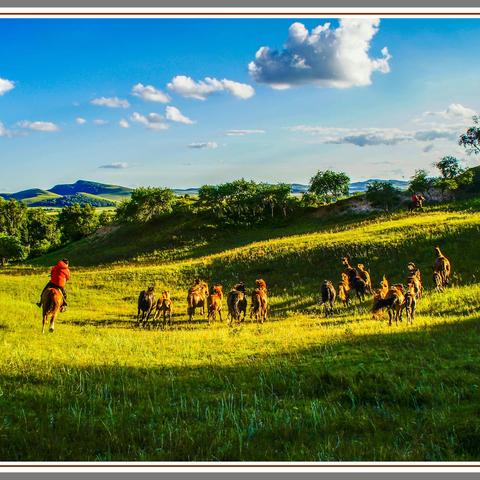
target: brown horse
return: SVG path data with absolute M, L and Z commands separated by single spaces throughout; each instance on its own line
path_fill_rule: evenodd
M 412 324 L 414 319 L 417 299 L 417 293 L 416 288 L 413 282 L 408 283 L 402 308 L 406 312 L 407 324 L 409 323 Z
M 324 281 L 321 287 L 321 291 L 322 301 L 321 303 L 324 307 L 324 313 L 325 317 L 327 317 L 332 314 L 333 314 L 334 310 L 334 304 L 336 297 L 336 292 L 332 282 L 328 280 L 324 280 Z
M 410 262 L 407 267 L 408 268 L 408 272 L 407 285 L 412 284 L 414 291 L 416 299 L 421 298 L 423 293 L 423 287 L 421 279 L 421 274 L 419 268 L 412 262 Z
M 256 284 L 257 288 L 253 291 L 252 296 L 252 303 L 250 313 L 250 318 L 254 318 L 258 322 L 262 323 L 266 320 L 267 316 L 268 303 L 267 290 L 266 282 L 262 279 L 257 279 Z
M 393 318 L 398 325 L 398 320 L 402 321 L 402 309 L 404 302 L 404 292 L 403 285 L 397 284 L 391 287 L 388 292 L 385 298 L 374 298 L 374 303 L 372 312 L 375 318 L 380 310 L 387 309 L 389 317 L 389 325 L 392 326 L 392 320 Z
M 376 304 L 378 300 L 382 300 L 386 298 L 390 290 L 389 283 L 387 279 L 384 275 L 380 284 L 380 288 L 374 291 L 373 296 L 373 300 L 374 310 Z M 377 308 L 373 313 L 373 318 L 376 319 L 381 316 L 383 312 L 383 308 Z
M 356 296 L 359 302 L 362 302 L 364 299 L 366 291 L 366 284 L 364 280 L 359 276 L 357 270 L 352 267 L 349 262 L 350 261 L 348 256 L 342 257 L 342 263 L 346 268 L 345 272 L 348 277 L 349 286 L 351 290 L 355 290 Z
M 227 304 L 228 310 L 229 326 L 234 321 L 240 321 L 241 314 L 243 313 L 243 317 L 241 321 L 245 320 L 247 309 L 247 301 L 245 285 L 242 281 L 241 283 L 235 285 L 232 289 L 227 295 Z
M 223 289 L 221 285 L 217 284 L 213 286 L 211 291 L 207 299 L 208 309 L 208 320 L 210 324 L 211 320 L 215 321 L 217 312 L 222 322 L 222 316 L 221 312 L 222 308 L 223 293 Z
M 339 284 L 338 287 L 338 297 L 342 302 L 344 305 L 348 307 L 350 302 L 350 288 L 347 274 L 342 272 L 341 276 L 342 280 Z
M 359 271 L 358 276 L 364 281 L 366 286 L 366 290 L 369 294 L 373 294 L 373 292 L 370 273 L 366 270 L 364 265 L 360 263 L 360 264 L 356 265 Z
M 161 314 L 163 317 L 163 326 L 171 324 L 171 317 L 173 310 L 173 303 L 168 292 L 163 290 L 161 298 L 158 299 L 155 305 L 155 311 L 153 317 L 153 321 L 156 323 Z
M 52 332 L 54 331 L 54 323 L 57 316 L 60 312 L 64 300 L 63 295 L 60 291 L 55 288 L 48 288 L 43 292 L 41 301 L 42 309 L 42 334 L 44 334 L 45 329 L 45 325 L 48 320 L 48 317 L 50 317 L 50 326 L 49 331 Z
M 196 308 L 201 308 L 202 316 L 206 315 L 205 314 L 205 310 L 207 298 L 209 291 L 207 283 L 203 281 L 197 279 L 194 286 L 189 289 L 187 297 L 187 314 L 189 317 L 189 321 L 191 322 L 195 313 Z
M 439 247 L 435 246 L 435 251 L 437 255 L 433 268 L 434 272 L 434 278 L 436 273 L 440 274 L 441 284 L 441 291 L 449 284 L 452 269 L 451 268 L 451 264 L 448 258 L 444 256 Z

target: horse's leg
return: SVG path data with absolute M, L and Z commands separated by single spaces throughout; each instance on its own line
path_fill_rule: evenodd
M 44 334 L 45 330 L 45 324 L 47 320 L 47 314 L 45 313 L 43 313 L 42 320 L 42 334 Z
M 53 333 L 54 331 L 54 325 L 56 314 L 57 313 L 53 313 L 50 320 L 50 324 L 49 331 Z
M 221 308 L 218 312 L 219 314 L 219 318 L 221 323 L 223 323 L 222 315 L 221 310 Z

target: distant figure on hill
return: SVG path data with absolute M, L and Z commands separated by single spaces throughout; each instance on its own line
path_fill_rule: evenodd
M 410 211 L 417 209 L 424 211 L 423 210 L 423 206 L 425 199 L 425 197 L 421 194 L 413 192 L 411 199 L 411 202 Z
M 54 288 L 58 290 L 62 293 L 63 299 L 63 303 L 60 311 L 64 311 L 67 306 L 67 301 L 66 303 L 67 296 L 65 288 L 66 284 L 70 279 L 69 259 L 63 259 L 58 261 L 56 265 L 52 267 L 51 272 L 50 281 L 44 288 L 42 292 L 40 298 L 40 302 L 36 304 L 39 308 L 42 304 L 42 298 L 45 291 L 50 288 Z

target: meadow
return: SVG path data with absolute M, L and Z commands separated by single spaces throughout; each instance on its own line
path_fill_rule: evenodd
M 0 271 L 0 460 L 267 461 L 464 461 L 480 459 L 480 366 L 479 279 L 480 201 L 468 201 L 429 209 L 424 213 L 319 218 L 311 213 L 288 223 L 233 232 L 180 221 L 142 228 L 124 227 L 102 233 L 30 262 Z M 384 273 L 392 283 L 406 281 L 406 264 L 412 260 L 421 268 L 426 288 L 413 325 L 388 326 L 386 318 L 372 320 L 370 300 L 347 309 L 338 305 L 335 315 L 325 319 L 318 304 L 321 283 L 327 278 L 338 283 L 342 269 L 340 258 L 346 254 L 369 269 L 376 287 Z M 186 291 L 196 276 L 223 284 L 226 291 L 241 279 L 252 289 L 256 277 L 267 280 L 272 305 L 268 321 L 261 326 L 248 321 L 230 328 L 224 323 L 209 324 L 199 316 L 190 324 L 186 316 Z M 40 310 L 34 304 L 48 277 L 48 266 L 62 254 L 70 258 L 73 276 L 69 288 L 69 309 L 58 318 L 55 333 L 42 335 Z M 170 291 L 175 305 L 173 325 L 163 330 L 138 329 L 135 322 L 137 292 L 151 284 Z M 453 263 L 453 283 L 443 294 L 432 291 L 431 270 L 438 244 Z

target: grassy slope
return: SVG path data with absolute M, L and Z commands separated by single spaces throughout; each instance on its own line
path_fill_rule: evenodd
M 274 239 L 254 241 L 269 234 L 258 229 L 234 236 L 219 231 L 211 242 L 207 231 L 202 242 L 193 232 L 177 253 L 173 248 L 180 233 L 171 226 L 149 232 L 163 248 L 159 251 L 150 250 L 136 261 L 75 269 L 70 289 L 71 309 L 60 317 L 55 335 L 40 336 L 39 312 L 32 302 L 46 279 L 47 268 L 13 268 L 0 275 L 0 303 L 5 307 L 0 322 L 0 418 L 2 459 L 107 460 L 472 460 L 480 458 L 479 327 L 478 243 L 480 235 L 480 212 L 475 204 L 472 209 L 435 210 L 410 217 L 399 215 L 336 226 L 303 219 L 293 226 L 275 229 Z M 443 295 L 429 292 L 421 302 L 414 326 L 387 327 L 386 322 L 372 321 L 367 304 L 348 311 L 341 307 L 333 318 L 325 320 L 316 307 L 319 285 L 325 277 L 337 280 L 341 269 L 338 258 L 345 253 L 370 266 L 376 284 L 384 272 L 394 281 L 404 280 L 405 264 L 412 259 L 421 267 L 429 288 L 433 245 L 439 243 L 453 261 L 456 285 Z M 250 284 L 261 274 L 270 286 L 272 305 L 270 321 L 261 327 L 248 324 L 230 329 L 219 323 L 209 327 L 200 320 L 189 326 L 185 318 L 185 289 L 196 273 L 229 286 L 240 277 Z M 170 290 L 176 305 L 175 325 L 166 331 L 139 331 L 132 327 L 137 291 L 151 282 Z M 96 259 L 111 246 L 109 237 L 70 247 L 71 256 L 86 264 L 85 244 Z M 138 243 L 130 230 L 130 246 Z

